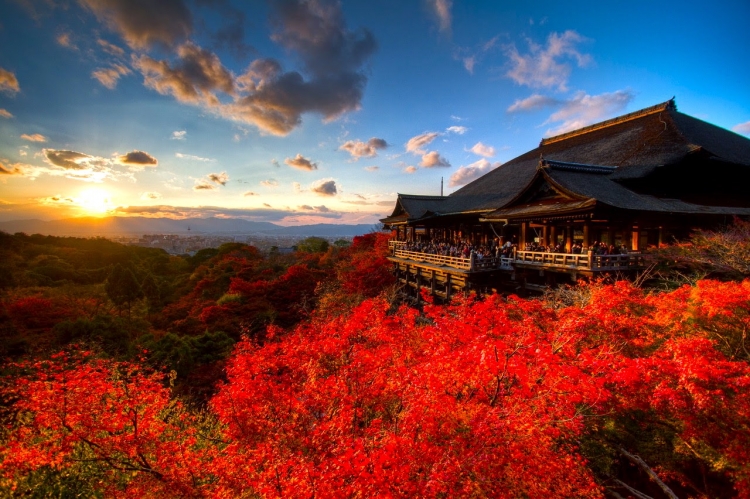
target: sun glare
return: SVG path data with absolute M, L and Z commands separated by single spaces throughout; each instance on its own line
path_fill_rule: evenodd
M 100 215 L 104 214 L 111 209 L 112 205 L 109 193 L 103 189 L 91 188 L 80 192 L 78 197 L 75 200 L 80 208 L 89 214 L 96 215 Z

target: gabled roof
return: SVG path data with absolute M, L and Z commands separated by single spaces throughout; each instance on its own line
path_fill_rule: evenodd
M 580 211 L 585 208 L 593 209 L 596 205 L 636 211 L 649 212 L 694 214 L 739 215 L 750 215 L 750 208 L 734 208 L 698 205 L 675 199 L 662 199 L 634 192 L 623 186 L 613 179 L 616 169 L 606 166 L 588 165 L 555 161 L 547 161 L 541 158 L 535 178 L 528 184 L 527 191 L 538 182 L 546 182 L 564 198 L 553 202 L 519 203 L 524 191 L 504 206 L 484 216 L 488 219 L 502 219 L 506 218 L 551 215 Z
M 391 215 L 388 218 L 380 220 L 384 223 L 402 223 L 417 220 L 422 218 L 440 213 L 440 208 L 447 198 L 444 196 L 431 196 L 402 194 L 398 193 L 396 205 Z
M 692 155 L 699 153 L 710 159 L 733 164 L 741 168 L 750 168 L 750 139 L 676 111 L 674 99 L 660 104 L 560 135 L 543 139 L 537 147 L 500 166 L 456 191 L 429 208 L 425 205 L 415 206 L 406 210 L 413 219 L 423 218 L 425 213 L 430 212 L 439 216 L 476 213 L 485 214 L 506 206 L 522 192 L 535 177 L 541 156 L 550 164 L 568 164 L 568 170 L 558 169 L 560 185 L 575 185 L 583 191 L 594 189 L 595 185 L 585 186 L 592 179 L 587 174 L 585 181 L 577 178 L 574 165 L 593 166 L 612 170 L 605 178 L 592 181 L 600 187 L 597 195 L 604 196 L 615 206 L 627 207 L 660 206 L 682 207 L 691 210 L 699 206 L 675 200 L 663 200 L 634 193 L 615 182 L 646 177 L 656 169 L 665 165 L 676 165 Z M 405 195 L 399 195 L 400 202 Z

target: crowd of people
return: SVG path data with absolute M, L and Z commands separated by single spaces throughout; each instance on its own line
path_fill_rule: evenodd
M 430 240 L 408 241 L 402 246 L 406 251 L 410 251 L 436 255 L 464 258 L 470 258 L 473 251 L 476 260 L 481 260 L 488 257 L 511 257 L 518 246 L 514 238 L 503 243 L 497 238 L 485 245 L 475 245 L 466 240 L 449 241 L 445 240 Z M 627 254 L 628 250 L 624 245 L 618 246 L 596 241 L 587 248 L 577 241 L 572 245 L 570 253 L 575 254 L 582 254 L 590 251 L 595 255 L 608 255 Z M 559 243 L 547 246 L 534 242 L 526 243 L 524 250 L 529 251 L 553 253 L 567 253 L 565 246 Z

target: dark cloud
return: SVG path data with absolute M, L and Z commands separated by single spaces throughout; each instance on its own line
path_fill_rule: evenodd
M 215 186 L 203 180 L 198 180 L 200 181 L 196 181 L 196 183 L 193 188 L 194 191 L 209 190 L 215 190 L 216 188 Z
M 192 17 L 188 8 L 182 0 L 78 0 L 86 7 L 93 12 L 96 17 L 121 34 L 130 47 L 137 49 L 147 49 L 157 43 L 169 46 L 175 46 L 182 42 L 191 34 L 193 27 Z
M 187 43 L 179 47 L 177 54 L 179 58 L 178 62 L 172 67 L 167 61 L 158 61 L 146 55 L 134 58 L 133 65 L 140 70 L 144 77 L 144 84 L 164 95 L 172 94 L 178 101 L 196 104 L 202 103 L 210 107 L 220 106 L 220 102 L 216 95 L 219 91 L 232 95 L 236 92 L 233 76 L 221 63 L 216 55 L 191 43 Z
M 117 159 L 117 163 L 133 167 L 140 168 L 148 166 L 158 166 L 158 160 L 146 152 L 135 150 L 120 156 Z
M 228 174 L 224 172 L 219 173 L 212 173 L 208 174 L 207 179 L 216 184 L 219 184 L 223 186 L 228 182 L 229 178 Z
M 122 48 L 111 43 L 103 39 L 98 39 L 97 42 L 100 47 L 107 53 L 116 57 L 122 58 L 125 54 L 125 52 Z
M 310 159 L 305 158 L 299 153 L 293 158 L 286 158 L 284 162 L 288 165 L 302 170 L 307 170 L 309 171 L 317 169 L 317 163 L 313 163 Z
M 257 196 L 258 194 L 252 191 L 247 191 L 242 195 L 246 197 Z
M 324 205 L 317 206 L 305 205 L 301 205 L 298 209 L 305 211 L 310 211 L 320 213 L 331 213 L 331 210 Z
M 190 207 L 186 207 L 163 205 L 156 206 L 137 206 L 119 207 L 114 210 L 118 213 L 130 215 L 159 216 L 165 216 L 173 218 L 188 218 L 197 217 L 204 218 L 218 216 L 248 219 L 258 221 L 280 221 L 290 216 L 299 214 L 292 210 L 281 210 L 258 208 L 227 208 L 211 206 Z
M 0 91 L 8 93 L 14 94 L 20 91 L 20 86 L 18 81 L 14 73 L 7 70 L 3 68 L 0 68 Z
M 301 114 L 308 112 L 320 113 L 327 120 L 332 120 L 346 112 L 359 109 L 367 79 L 362 67 L 377 48 L 375 39 L 368 30 L 351 31 L 346 28 L 340 5 L 328 0 L 277 0 L 272 2 L 275 8 L 273 19 L 274 32 L 272 39 L 297 55 L 302 62 L 307 79 L 298 71 L 283 72 L 279 63 L 271 59 L 260 59 L 253 62 L 242 78 L 249 92 L 223 111 L 227 116 L 254 124 L 262 130 L 277 135 L 286 135 L 301 123 Z
M 0 175 L 21 175 L 23 172 L 18 166 L 14 165 L 6 165 L 0 162 Z
M 383 139 L 373 137 L 366 142 L 355 140 L 351 140 L 344 143 L 339 149 L 349 152 L 354 159 L 357 160 L 362 157 L 373 157 L 377 156 L 377 151 L 387 147 L 387 142 Z
M 92 157 L 86 154 L 74 151 L 64 150 L 43 149 L 43 153 L 48 162 L 51 164 L 65 169 L 78 170 L 87 168 L 87 166 L 81 163 L 87 160 L 91 159 Z
M 321 180 L 311 186 L 311 191 L 319 195 L 326 196 L 333 196 L 337 195 L 338 191 L 336 184 L 334 180 Z
M 213 43 L 214 48 L 227 48 L 232 51 L 235 55 L 242 59 L 246 59 L 254 50 L 251 46 L 245 43 L 245 35 L 244 28 L 248 23 L 244 12 L 234 6 L 227 0 L 198 0 L 197 5 L 207 7 L 219 13 L 222 19 L 219 28 L 214 32 L 209 35 Z M 201 23 L 202 27 L 207 30 L 209 29 L 206 23 Z

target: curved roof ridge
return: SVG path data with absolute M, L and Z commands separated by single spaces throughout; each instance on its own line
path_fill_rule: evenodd
M 542 146 L 601 129 L 617 124 L 628 121 L 648 115 L 669 110 L 676 110 L 676 106 L 674 97 L 668 101 L 630 113 L 581 128 L 551 137 L 542 139 L 539 146 Z
M 542 158 L 540 162 L 540 166 L 544 167 L 546 166 L 555 170 L 591 173 L 608 174 L 614 172 L 617 168 L 617 166 L 600 165 L 569 162 L 550 160 Z

